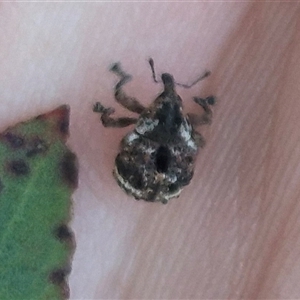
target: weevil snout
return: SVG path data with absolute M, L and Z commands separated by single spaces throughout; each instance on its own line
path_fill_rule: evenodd
M 164 85 L 165 91 L 168 90 L 174 90 L 175 85 L 174 81 L 174 77 L 171 74 L 167 73 L 163 73 L 161 76 L 162 81 Z

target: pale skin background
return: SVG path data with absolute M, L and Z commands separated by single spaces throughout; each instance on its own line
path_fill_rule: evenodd
M 71 299 L 300 299 L 300 203 L 300 8 L 298 3 L 214 3 L 2 3 L 0 7 L 1 89 L 0 130 L 66 103 L 71 106 L 70 138 L 68 144 L 78 156 L 80 167 L 78 190 L 74 194 L 74 216 L 71 224 L 76 236 L 77 247 L 70 279 Z M 211 76 L 188 91 L 178 87 L 178 92 L 184 100 L 185 110 L 201 112 L 201 108 L 192 102 L 192 97 L 214 94 L 219 98 L 215 107 L 212 125 L 199 128 L 208 145 L 200 151 L 192 183 L 184 189 L 180 198 L 166 205 L 134 201 L 118 187 L 111 174 L 120 138 L 133 127 L 122 129 L 105 129 L 92 111 L 93 102 L 99 100 L 105 105 L 115 107 L 119 116 L 133 116 L 114 102 L 112 90 L 117 78 L 107 70 L 112 62 L 121 61 L 124 69 L 133 76 L 133 81 L 126 86 L 127 93 L 139 98 L 144 105 L 150 104 L 162 87 L 153 83 L 147 61 L 150 55 L 155 60 L 157 73 L 170 72 L 181 83 L 190 82 L 207 68 L 213 72 Z

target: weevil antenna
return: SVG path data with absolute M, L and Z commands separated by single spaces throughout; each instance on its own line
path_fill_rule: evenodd
M 152 76 L 155 83 L 158 83 L 161 82 L 156 79 L 156 75 L 154 67 L 154 62 L 152 58 L 149 58 L 148 62 L 149 62 L 152 73 Z
M 196 84 L 209 76 L 210 76 L 211 72 L 207 70 L 204 73 L 193 82 L 190 84 L 184 84 L 176 82 L 175 81 L 175 85 L 185 88 L 187 88 L 187 89 L 192 87 Z M 151 58 L 149 58 L 148 62 L 149 62 L 152 73 L 152 76 L 155 83 L 157 83 L 161 82 L 156 79 L 156 75 L 154 65 L 154 60 Z
M 192 83 L 190 84 L 183 84 L 175 82 L 176 85 L 184 88 L 188 88 L 186 89 L 190 88 L 196 84 L 200 81 L 204 79 L 210 75 L 212 73 L 209 71 L 205 71 L 204 74 L 203 74 Z

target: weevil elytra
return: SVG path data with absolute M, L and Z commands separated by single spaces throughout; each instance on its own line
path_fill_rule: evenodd
M 127 96 L 122 88 L 132 77 L 123 71 L 119 63 L 115 63 L 110 70 L 120 78 L 114 89 L 116 101 L 130 111 L 139 114 L 139 118 L 131 118 L 127 117 L 115 118 L 110 117 L 116 111 L 110 107 L 106 108 L 98 101 L 94 106 L 94 112 L 100 113 L 102 124 L 106 127 L 124 127 L 135 124 L 135 128 L 122 139 L 120 146 L 120 151 L 115 160 L 114 177 L 121 188 L 138 200 L 142 199 L 146 201 L 167 203 L 169 199 L 179 196 L 184 186 L 189 184 L 193 176 L 193 172 L 198 149 L 204 146 L 204 139 L 194 128 L 198 125 L 211 123 L 212 115 L 211 105 L 215 104 L 215 99 L 212 95 L 206 98 L 194 97 L 194 101 L 203 108 L 203 114 L 183 114 L 182 98 L 176 92 L 175 86 L 189 88 L 208 76 L 211 72 L 207 72 L 189 85 L 176 83 L 172 75 L 168 73 L 162 73 L 161 78 L 164 88 L 163 92 L 157 97 L 149 107 L 144 107 L 137 99 Z M 152 72 L 152 76 L 155 82 L 161 82 L 156 79 L 153 59 L 148 59 Z

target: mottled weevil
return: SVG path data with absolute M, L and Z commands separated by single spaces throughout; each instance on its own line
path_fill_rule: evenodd
M 215 103 L 215 99 L 212 95 L 206 98 L 194 97 L 194 101 L 203 108 L 204 112 L 200 115 L 194 114 L 183 115 L 182 98 L 177 94 L 175 86 L 189 88 L 208 76 L 211 73 L 207 71 L 190 85 L 176 83 L 172 75 L 167 73 L 161 74 L 161 81 L 164 87 L 163 91 L 153 102 L 149 107 L 144 107 L 137 99 L 127 96 L 122 88 L 132 77 L 123 71 L 119 63 L 115 63 L 110 70 L 116 74 L 120 79 L 115 88 L 115 100 L 129 111 L 139 114 L 139 118 L 131 118 L 127 117 L 115 118 L 110 117 L 115 111 L 112 107 L 107 108 L 98 102 L 94 106 L 93 111 L 101 114 L 102 124 L 106 127 L 124 127 L 135 124 L 135 128 L 123 138 L 120 144 L 120 151 L 115 160 L 115 165 L 113 173 L 118 184 L 123 190 L 138 200 L 142 199 L 146 201 L 167 203 L 169 199 L 179 196 L 184 186 L 189 184 L 193 176 L 194 165 L 199 147 L 203 147 L 205 142 L 202 136 L 194 129 L 197 125 L 208 124 L 212 121 L 212 111 L 210 107 Z M 153 80 L 157 82 L 153 61 L 150 57 L 149 62 L 151 68 Z

